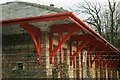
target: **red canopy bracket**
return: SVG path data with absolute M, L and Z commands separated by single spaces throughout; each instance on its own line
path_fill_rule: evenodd
M 112 60 L 108 63 L 107 62 L 107 66 L 110 70 L 111 68 L 111 66 L 117 61 L 115 60 L 110 59 Z
M 105 60 L 107 61 L 103 63 L 103 68 L 106 68 L 104 67 L 112 61 L 110 60 Z
M 88 56 L 92 53 L 91 52 L 95 50 L 98 46 L 94 45 L 96 46 L 94 46 L 91 48 L 90 49 L 87 54 Z
M 61 24 L 57 25 L 54 25 L 49 28 L 51 28 L 50 33 L 50 45 L 49 43 L 50 51 L 50 64 L 54 63 L 53 62 L 53 58 L 58 50 L 60 49 L 60 60 L 62 60 L 62 52 L 61 47 L 70 37 L 74 32 L 82 30 L 81 29 L 81 28 L 74 24 Z M 58 44 L 53 50 L 52 46 L 53 48 L 53 35 L 54 33 L 58 33 L 58 37 L 59 41 L 58 39 Z M 64 36 L 63 38 L 62 34 L 63 36 L 63 32 L 67 32 Z
M 112 68 L 115 68 L 119 63 L 119 55 L 115 55 L 114 57 L 113 64 L 112 62 L 110 67 Z
M 111 65 L 111 68 L 115 68 L 119 63 L 119 60 L 115 60 L 117 61 L 115 62 Z
M 36 49 L 37 55 L 38 64 L 42 63 L 40 61 L 40 46 L 41 48 L 40 43 L 40 29 L 32 25 L 30 25 L 26 23 L 25 24 L 21 24 L 20 27 L 22 28 L 28 33 L 32 40 Z M 37 38 L 37 39 L 36 40 L 36 38 Z
M 87 39 L 79 46 L 77 46 L 77 50 L 73 53 L 75 54 L 70 54 L 70 64 L 72 67 L 72 61 L 73 61 L 75 56 L 77 56 L 79 51 L 80 51 L 88 44 L 92 41 L 94 40 L 89 37 L 87 37 Z
M 50 63 L 52 63 L 52 59 L 58 50 L 58 49 L 62 49 L 61 48 L 62 44 L 68 40 L 73 33 L 79 30 L 81 30 L 81 28 L 88 33 L 87 35 L 89 34 L 93 36 L 95 37 L 93 38 L 97 38 L 97 40 L 103 43 L 108 45 L 109 49 L 114 50 L 118 52 L 118 56 L 120 52 L 108 42 L 94 31 L 81 20 L 75 16 L 72 12 L 62 12 L 64 13 L 60 13 L 47 15 L 38 16 L 25 18 L 19 18 L 7 20 L 4 20 L 0 21 L 0 24 L 1 22 L 3 27 L 7 26 L 14 25 L 18 24 L 17 25 L 21 24 L 21 27 L 25 29 L 26 31 L 30 36 L 33 42 L 36 49 L 37 54 L 38 58 L 38 62 L 40 65 L 40 58 L 39 60 L 40 56 L 40 29 L 31 25 L 25 23 L 33 23 L 37 22 L 50 21 L 62 20 L 69 19 L 69 22 L 70 20 L 72 24 L 68 23 L 70 24 L 55 25 L 57 26 L 53 25 L 53 27 L 51 27 L 50 38 L 49 47 L 50 45 Z M 54 34 L 52 33 L 58 33 L 60 32 L 59 37 L 58 44 L 53 50 L 52 46 L 53 48 L 53 41 L 52 37 Z M 71 53 L 71 55 L 74 60 L 74 56 L 75 56 L 79 53 L 76 53 L 80 50 L 78 49 L 73 55 Z M 63 34 L 63 32 L 67 32 L 64 37 L 60 35 L 61 34 Z M 84 46 L 88 43 L 86 42 L 85 44 L 84 42 Z M 96 57 L 97 59 L 99 55 L 96 55 Z M 62 56 L 62 53 L 59 55 Z M 93 61 L 91 60 L 93 64 L 94 60 Z M 36 36 L 37 38 L 37 39 L 35 38 Z M 63 52 L 61 50 L 59 51 Z M 62 58 L 63 57 L 59 58 L 62 59 Z M 81 40 L 84 41 L 86 40 Z M 83 49 L 79 49 L 81 50 Z M 76 26 L 78 27 L 75 27 Z
M 107 66 L 110 70 L 110 68 L 116 68 L 114 67 L 118 64 L 116 63 L 120 63 L 118 62 L 119 58 L 119 55 L 111 55 L 111 59 L 110 63 L 107 64 Z
M 72 43 L 74 42 L 70 41 L 70 65 L 72 65 L 72 63 L 71 59 L 73 51 L 72 50 Z
M 98 61 L 98 68 L 100 65 L 103 61 L 110 53 L 106 53 L 104 57 L 102 57 L 102 59 Z
M 92 64 L 96 61 L 94 60 L 97 60 L 99 56 L 104 52 L 101 51 L 99 52 L 95 55 L 95 56 L 93 60 L 91 60 L 91 66 L 92 68 Z
M 90 56 L 90 62 L 92 59 L 91 52 L 95 50 L 98 46 L 94 45 L 96 46 L 94 46 L 91 48 L 90 49 L 87 54 L 88 59 Z M 90 65 L 91 67 L 91 64 Z

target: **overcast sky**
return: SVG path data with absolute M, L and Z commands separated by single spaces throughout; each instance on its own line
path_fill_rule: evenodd
M 19 1 L 30 2 L 39 4 L 46 5 L 54 4 L 54 6 L 59 8 L 62 7 L 63 7 L 63 9 L 71 10 L 69 9 L 72 8 L 72 10 L 75 6 L 77 4 L 84 1 L 84 0 L 0 0 L 0 4 L 8 2 L 17 1 Z M 101 3 L 106 4 L 108 0 L 86 0 L 86 1 L 90 2 L 99 1 Z M 81 18 L 80 16 L 82 16 L 82 18 L 84 17 L 87 15 L 80 15 L 79 17 Z M 120 0 L 114 0 L 116 1 L 120 1 Z M 110 1 L 111 1 L 112 0 L 110 0 Z
M 46 5 L 53 4 L 57 7 L 61 7 L 65 8 L 65 9 L 73 6 L 78 3 L 84 1 L 82 0 L 0 0 L 0 4 L 3 3 L 13 1 L 21 1 L 30 2 L 42 4 Z M 107 3 L 106 2 L 108 1 L 106 0 L 85 0 L 87 1 L 91 1 L 89 2 L 93 1 L 91 2 L 96 1 Z M 116 0 L 119 1 L 120 1 L 120 0 Z
M 57 7 L 61 7 L 65 8 L 65 9 L 70 7 L 78 3 L 79 2 L 80 2 L 84 0 L 0 0 L 0 3 L 3 3 L 13 1 L 23 1 L 37 3 L 47 5 L 54 4 L 56 8 Z

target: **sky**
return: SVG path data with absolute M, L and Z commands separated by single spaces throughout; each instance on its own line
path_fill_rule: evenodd
M 0 0 L 0 3 L 3 3 L 13 1 L 22 1 L 36 3 L 46 5 L 54 4 L 56 8 L 57 6 L 58 8 L 61 7 L 65 8 L 65 9 L 70 7 L 83 0 Z
M 64 7 L 62 8 L 68 9 L 68 8 L 73 6 L 78 3 L 84 1 L 84 0 L 0 0 L 0 4 L 3 3 L 9 2 L 12 1 L 23 1 L 28 2 L 37 3 L 41 4 L 46 5 L 54 4 L 56 8 L 57 6 L 58 8 L 61 7 Z M 93 1 L 91 2 L 97 1 L 106 3 L 108 1 L 106 0 L 86 0 L 87 1 L 91 1 L 89 2 Z M 120 0 L 116 0 L 119 1 L 120 1 Z
M 48 5 L 49 7 L 50 4 L 54 4 L 54 7 L 58 7 L 58 8 L 62 7 L 64 9 L 70 10 L 70 8 L 74 9 L 76 6 L 75 5 L 84 1 L 85 0 L 0 0 L 0 4 L 8 2 L 17 1 L 21 1 L 28 2 L 35 3 L 43 5 Z M 107 0 L 87 0 L 85 1 L 92 2 L 99 1 L 101 3 L 106 4 L 107 2 Z M 85 19 L 85 15 L 83 15 L 85 14 L 81 15 L 78 17 L 82 18 L 84 17 Z M 116 1 L 120 1 L 120 0 L 114 0 Z M 111 1 L 112 0 L 110 0 L 110 1 Z M 83 17 L 81 17 L 81 16 L 82 16 Z

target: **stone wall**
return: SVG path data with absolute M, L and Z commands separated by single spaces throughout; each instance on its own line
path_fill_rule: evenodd
M 3 76 L 5 78 L 12 78 L 16 77 L 27 78 L 33 77 L 31 78 L 52 78 L 53 73 L 53 68 L 55 64 L 50 64 L 49 61 L 50 56 L 49 55 L 49 33 L 46 31 L 42 31 L 41 34 L 41 55 L 40 60 L 41 58 L 41 63 L 39 66 L 37 63 L 36 50 L 33 44 L 33 43 L 30 38 L 25 34 L 21 34 L 27 36 L 27 38 L 23 38 L 23 41 L 21 41 L 21 39 L 20 35 L 17 37 L 19 41 L 15 42 L 14 40 L 11 44 L 11 41 L 8 40 L 6 40 L 7 41 L 5 45 L 3 45 L 3 59 L 2 57 L 3 64 L 2 62 Z M 66 41 L 66 43 L 62 45 L 63 54 L 64 56 L 62 62 L 63 63 L 64 63 L 69 66 L 66 66 L 65 68 L 67 71 L 67 76 L 70 78 L 78 78 L 82 79 L 84 75 L 84 66 L 82 65 L 82 61 L 81 59 L 82 53 L 80 52 L 77 57 L 76 56 L 74 62 L 72 66 L 70 66 L 70 56 L 68 43 Z M 97 65 L 97 61 L 95 61 L 92 66 L 92 68 L 88 67 L 88 66 L 87 62 L 85 66 L 87 70 L 86 74 L 88 77 L 89 78 L 96 78 L 100 79 L 102 75 L 102 78 L 106 77 L 107 79 L 111 74 L 111 78 L 114 77 L 118 77 L 117 74 L 118 73 L 114 70 L 110 73 L 114 73 L 112 74 L 107 73 L 110 71 L 107 69 L 101 70 L 101 68 L 98 68 Z M 21 71 L 17 70 L 18 64 L 22 64 L 21 63 L 23 64 L 23 70 Z M 59 64 L 59 53 L 56 54 L 56 56 Z M 56 39 L 54 39 L 54 45 L 56 45 L 58 44 Z M 76 49 L 76 47 L 73 47 L 73 51 L 77 50 Z M 56 77 L 60 77 L 60 73 L 59 71 L 58 76 Z M 5 40 L 4 39 L 4 44 L 5 42 Z M 14 45 L 10 45 L 13 44 L 14 42 Z M 15 38 L 14 36 L 13 39 Z M 9 45 L 8 42 L 8 41 L 9 41 Z

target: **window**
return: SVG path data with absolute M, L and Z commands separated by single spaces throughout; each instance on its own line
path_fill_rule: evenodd
M 24 70 L 25 68 L 24 63 L 22 62 L 17 62 L 15 68 L 14 66 L 13 71 L 16 70 Z
M 17 63 L 18 70 L 24 70 L 24 68 L 23 63 Z

